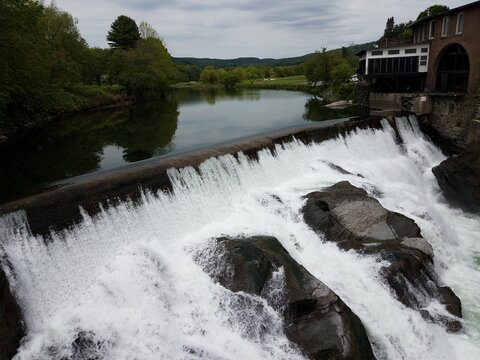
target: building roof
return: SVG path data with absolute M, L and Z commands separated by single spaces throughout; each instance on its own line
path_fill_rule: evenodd
M 427 21 L 434 18 L 446 16 L 450 14 L 455 13 L 462 10 L 465 10 L 472 7 L 479 6 L 480 6 L 480 1 L 476 1 L 471 3 L 460 6 L 449 10 L 438 14 L 429 16 L 413 22 L 413 23 L 409 25 L 409 27 L 413 27 L 418 24 L 424 21 Z

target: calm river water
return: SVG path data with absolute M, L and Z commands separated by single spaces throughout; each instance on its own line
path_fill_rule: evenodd
M 43 191 L 56 181 L 88 173 L 115 168 L 130 163 L 177 152 L 181 152 L 234 140 L 243 137 L 279 130 L 311 121 L 319 121 L 347 117 L 356 115 L 357 109 L 333 110 L 324 107 L 320 101 L 307 93 L 273 90 L 240 89 L 231 91 L 179 89 L 164 100 L 121 109 L 84 114 L 49 123 L 31 133 L 16 145 L 0 152 L 0 204 L 8 201 Z

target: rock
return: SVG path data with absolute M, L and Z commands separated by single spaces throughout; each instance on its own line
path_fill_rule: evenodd
M 411 238 L 405 237 L 400 243 L 400 245 L 410 248 L 411 248 L 419 250 L 424 254 L 432 258 L 434 256 L 432 247 L 425 239 L 421 238 Z
M 210 267 L 206 266 L 206 270 L 218 283 L 235 292 L 246 292 L 264 297 L 275 308 L 283 312 L 285 320 L 285 332 L 290 341 L 297 344 L 310 359 L 375 359 L 365 330 L 360 320 L 338 296 L 293 259 L 276 238 L 262 236 L 242 239 L 216 238 L 216 253 L 199 253 L 196 258 L 203 264 L 215 263 Z M 284 275 L 284 294 L 280 297 L 271 295 L 279 290 L 279 284 L 270 285 L 280 268 Z
M 468 145 L 464 151 L 460 155 L 448 158 L 437 166 L 432 169 L 432 171 L 436 177 L 439 185 L 445 197 L 450 201 L 468 211 L 480 213 L 480 140 Z
M 111 341 L 106 341 L 98 336 L 92 331 L 80 330 L 71 345 L 71 355 L 64 360 L 100 360 L 105 358 L 105 353 L 108 353 L 108 349 L 113 345 Z
M 383 268 L 381 274 L 400 302 L 409 307 L 419 311 L 427 318 L 445 325 L 451 331 L 458 331 L 461 326 L 460 320 L 450 317 L 429 314 L 424 310 L 429 304 L 431 300 L 435 299 L 442 303 L 449 312 L 457 318 L 461 318 L 461 304 L 459 299 L 450 288 L 440 286 L 436 275 L 433 269 L 433 250 L 430 244 L 422 238 L 420 230 L 414 221 L 401 214 L 389 211 L 381 206 L 377 200 L 368 196 L 365 190 L 353 186 L 347 180 L 336 184 L 320 192 L 314 192 L 304 196 L 307 200 L 302 210 L 305 222 L 314 230 L 325 235 L 326 240 L 336 242 L 339 247 L 345 250 L 353 249 L 363 254 L 375 256 L 386 261 L 391 265 Z
M 353 104 L 347 101 L 341 100 L 343 101 L 338 101 L 325 105 L 325 107 L 333 109 L 344 109 L 352 105 Z
M 20 341 L 24 335 L 24 330 L 20 308 L 10 290 L 10 288 L 4 271 L 0 267 L 0 360 L 4 360 L 11 359 L 16 353 L 20 343 Z

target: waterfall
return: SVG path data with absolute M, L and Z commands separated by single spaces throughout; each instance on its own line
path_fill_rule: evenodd
M 84 213 L 82 222 L 70 230 L 51 234 L 47 239 L 31 235 L 22 212 L 5 216 L 0 221 L 0 249 L 2 264 L 25 315 L 27 334 L 16 359 L 59 359 L 70 356 L 72 347 L 88 342 L 98 358 L 114 359 L 302 359 L 301 353 L 283 334 L 282 317 L 261 298 L 248 295 L 251 306 L 246 306 L 237 295 L 215 283 L 193 259 L 195 253 L 213 245 L 210 239 L 225 235 L 232 236 L 269 235 L 277 238 L 296 261 L 338 294 L 364 322 L 377 359 L 480 359 L 480 218 L 450 207 L 442 195 L 431 170 L 445 157 L 420 131 L 415 118 L 397 118 L 396 123 L 402 142 L 385 120 L 382 129 L 360 129 L 345 136 L 315 144 L 305 144 L 296 141 L 276 147 L 275 152 L 261 151 L 256 162 L 242 155 L 208 159 L 197 170 L 190 168 L 168 171 L 174 190 L 170 193 L 144 194 L 140 204 L 124 203 L 113 208 L 104 209 L 93 218 Z M 434 249 L 435 268 L 442 282 L 451 287 L 462 300 L 465 327 L 461 333 L 451 334 L 438 325 L 426 321 L 417 312 L 406 307 L 396 300 L 379 275 L 382 264 L 372 258 L 340 250 L 309 229 L 301 217 L 302 196 L 343 180 L 363 188 L 389 210 L 401 213 L 415 220 Z M 341 173 L 333 164 L 347 170 L 350 174 Z

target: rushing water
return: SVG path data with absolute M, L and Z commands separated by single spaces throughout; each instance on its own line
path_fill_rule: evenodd
M 358 114 L 355 106 L 342 110 L 327 109 L 320 100 L 302 92 L 251 89 L 225 90 L 205 90 L 179 89 L 163 100 L 115 110 L 88 113 L 52 122 L 29 133 L 25 139 L 16 141 L 15 146 L 0 151 L 0 204 L 20 197 L 42 191 L 56 181 L 88 173 L 116 168 L 129 163 L 185 151 L 303 124 L 307 122 L 348 117 Z
M 255 306 L 245 306 L 244 295 L 233 293 L 214 283 L 193 260 L 193 254 L 212 245 L 209 239 L 222 235 L 241 236 L 264 234 L 277 237 L 294 258 L 339 295 L 361 319 L 367 330 L 376 355 L 380 359 L 474 360 L 480 358 L 480 241 L 480 218 L 449 207 L 440 192 L 430 169 L 445 158 L 440 151 L 420 133 L 415 121 L 411 127 L 406 119 L 397 119 L 403 143 L 398 145 L 392 128 L 385 123 L 383 130 L 360 130 L 345 137 L 310 145 L 293 142 L 277 148 L 275 155 L 263 150 L 257 162 L 229 156 L 207 160 L 197 172 L 190 168 L 170 171 L 174 191 L 170 194 L 146 195 L 141 205 L 124 204 L 91 218 L 85 215 L 84 221 L 71 231 L 52 235 L 46 246 L 43 238 L 31 236 L 20 214 L 3 219 L 1 239 L 4 263 L 11 281 L 25 314 L 28 334 L 16 359 L 60 359 L 81 342 L 91 344 L 102 359 L 296 359 L 302 357 L 283 335 L 281 317 L 260 298 L 249 296 Z M 414 219 L 435 251 L 435 269 L 444 283 L 450 286 L 462 300 L 465 330 L 457 334 L 447 333 L 442 327 L 425 321 L 419 314 L 397 302 L 379 277 L 380 264 L 371 258 L 339 250 L 334 244 L 325 242 L 305 225 L 299 213 L 305 194 L 345 179 L 365 189 L 388 209 L 402 213 Z M 341 174 L 328 165 L 329 161 L 360 176 Z

